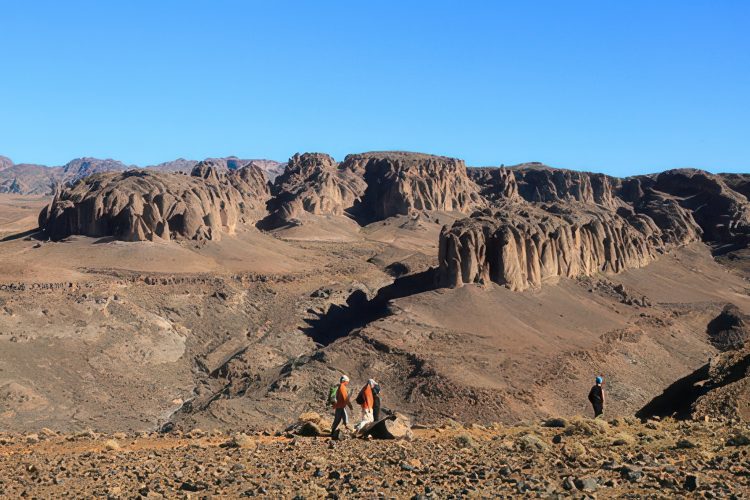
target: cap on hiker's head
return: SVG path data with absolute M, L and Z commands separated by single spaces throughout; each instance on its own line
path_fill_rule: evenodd
M 596 377 L 596 382 L 597 384 L 601 384 L 603 381 L 603 377 L 599 376 Z
M 371 387 L 375 387 L 376 383 L 374 379 L 370 379 L 369 378 L 368 383 Z
M 340 383 L 349 382 L 349 377 L 345 375 L 342 375 L 340 379 Z

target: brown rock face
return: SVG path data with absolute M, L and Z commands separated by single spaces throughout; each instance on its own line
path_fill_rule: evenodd
M 393 152 L 377 152 L 360 154 L 348 155 L 342 164 L 343 167 L 355 172 L 363 172 L 367 187 L 360 202 L 353 207 L 353 212 L 364 221 L 375 221 L 398 215 L 406 215 L 413 211 L 455 211 L 467 213 L 487 205 L 480 195 L 478 186 L 468 177 L 465 164 L 462 160 L 444 157 L 413 153 Z
M 556 204 L 542 208 L 528 205 L 516 205 L 511 208 L 494 211 L 486 210 L 480 215 L 458 221 L 451 226 L 443 229 L 440 240 L 438 281 L 442 286 L 460 286 L 465 283 L 485 283 L 494 282 L 514 290 L 520 290 L 541 285 L 546 280 L 556 277 L 574 277 L 602 272 L 617 273 L 627 268 L 643 267 L 669 248 L 699 238 L 699 233 L 695 231 L 677 238 L 676 232 L 664 233 L 649 216 L 624 208 L 614 212 L 594 207 Z
M 603 174 L 557 169 L 542 167 L 540 168 L 520 168 L 512 170 L 518 183 L 518 189 L 521 196 L 528 201 L 535 202 L 556 202 L 575 201 L 611 207 L 620 205 L 613 194 L 613 188 L 617 181 Z
M 239 223 L 253 223 L 264 214 L 264 208 L 269 195 L 267 181 L 262 171 L 255 167 L 244 167 L 231 172 L 220 171 L 209 162 L 202 162 L 195 167 L 191 176 L 143 171 L 110 172 L 92 175 L 57 194 L 51 204 L 42 211 L 39 220 L 40 225 L 53 241 L 75 234 L 98 237 L 109 236 L 128 241 L 138 241 L 162 239 L 218 240 L 222 233 L 233 233 Z
M 718 243 L 747 244 L 750 233 L 750 204 L 745 196 L 731 189 L 720 177 L 700 170 L 682 169 L 663 172 L 657 176 L 653 189 L 672 195 L 678 200 L 681 206 L 691 211 L 695 220 L 703 230 L 705 240 Z
M 272 203 L 272 217 L 277 225 L 298 217 L 305 212 L 317 215 L 343 215 L 364 193 L 366 186 L 362 174 L 345 165 L 339 165 L 327 154 L 315 153 L 294 154 L 290 159 L 284 172 L 276 178 L 273 188 L 275 198 Z
M 518 185 L 514 174 L 509 170 L 503 167 L 498 168 L 467 168 L 468 176 L 480 187 L 480 194 L 486 199 L 490 201 L 521 200 L 518 190 Z

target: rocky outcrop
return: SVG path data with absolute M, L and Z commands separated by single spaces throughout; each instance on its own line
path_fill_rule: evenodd
M 509 170 L 503 167 L 495 168 L 475 168 L 467 168 L 468 176 L 480 187 L 480 195 L 489 201 L 496 202 L 496 201 L 521 200 L 518 190 L 518 185 L 514 174 Z
M 265 204 L 270 195 L 265 175 L 256 167 L 246 167 L 230 172 L 221 171 L 209 162 L 203 162 L 195 166 L 192 175 L 156 173 L 142 170 L 95 174 L 58 193 L 50 205 L 43 210 L 39 219 L 40 226 L 51 239 L 58 240 L 74 234 L 98 237 L 109 236 L 128 241 L 138 241 L 162 239 L 218 240 L 222 233 L 233 233 L 238 224 L 256 222 L 264 213 Z
M 703 230 L 704 240 L 715 243 L 746 245 L 750 234 L 750 205 L 746 197 L 731 189 L 720 177 L 703 171 L 690 169 L 680 169 L 659 173 L 652 189 L 671 195 L 676 198 L 681 206 L 691 211 L 694 219 Z
M 271 211 L 270 222 L 274 225 L 280 225 L 300 217 L 305 213 L 317 215 L 343 215 L 364 193 L 366 186 L 362 173 L 343 165 L 338 165 L 333 158 L 326 154 L 318 153 L 294 154 L 288 162 L 284 172 L 276 178 L 273 187 L 274 198 L 270 205 Z
M 367 187 L 360 201 L 352 208 L 352 212 L 363 222 L 377 221 L 396 215 L 406 215 L 414 211 L 454 211 L 468 213 L 487 204 L 480 195 L 478 186 L 468 177 L 464 162 L 458 159 L 414 153 L 396 152 L 374 152 L 348 155 L 342 163 L 342 168 L 355 172 L 362 172 Z
M 10 168 L 13 166 L 13 162 L 10 158 L 3 156 L 0 155 L 0 171 Z
M 725 420 L 732 419 L 750 423 L 750 346 L 741 347 L 723 352 L 711 359 L 710 363 L 697 373 L 705 374 L 696 385 L 700 386 L 699 394 L 691 406 L 691 417 L 698 420 L 708 418 L 714 420 Z M 731 445 L 750 444 L 746 441 L 742 443 L 727 443 Z
M 718 174 L 718 177 L 728 186 L 733 190 L 741 194 L 750 200 L 750 174 L 728 173 L 723 174 Z
M 600 272 L 617 273 L 628 268 L 642 267 L 673 246 L 684 244 L 698 238 L 698 232 L 678 235 L 677 231 L 664 233 L 650 217 L 622 207 L 616 212 L 586 205 L 556 204 L 543 207 L 514 205 L 513 209 L 488 210 L 444 228 L 440 237 L 438 282 L 443 286 L 460 286 L 466 283 L 496 283 L 516 291 L 538 286 L 550 278 L 585 276 Z
M 612 192 L 617 180 L 603 174 L 592 173 L 550 168 L 545 166 L 530 168 L 526 167 L 516 168 L 512 170 L 517 180 L 519 193 L 525 200 L 533 202 L 561 202 L 574 201 L 611 207 L 620 205 Z

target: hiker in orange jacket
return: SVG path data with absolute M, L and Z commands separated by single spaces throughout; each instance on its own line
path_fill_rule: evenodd
M 335 412 L 334 419 L 331 431 L 331 435 L 333 436 L 340 423 L 343 421 L 345 428 L 349 428 L 349 419 L 346 410 L 347 405 L 352 410 L 352 405 L 349 399 L 347 387 L 349 383 L 349 378 L 345 375 L 341 375 L 339 386 L 336 392 L 336 401 L 334 405 Z
M 374 422 L 373 409 L 374 403 L 373 388 L 377 385 L 374 379 L 369 379 L 360 392 L 360 395 L 357 402 L 360 403 L 362 410 L 362 420 L 357 427 L 358 431 L 368 424 Z

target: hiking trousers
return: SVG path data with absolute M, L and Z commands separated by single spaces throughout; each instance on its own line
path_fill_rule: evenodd
M 339 425 L 342 421 L 347 428 L 349 423 L 348 415 L 345 408 L 336 408 L 335 411 L 334 419 L 331 431 L 332 436 Z
M 595 418 L 603 414 L 603 405 L 601 404 L 594 403 L 592 404 L 595 416 L 594 418 Z

